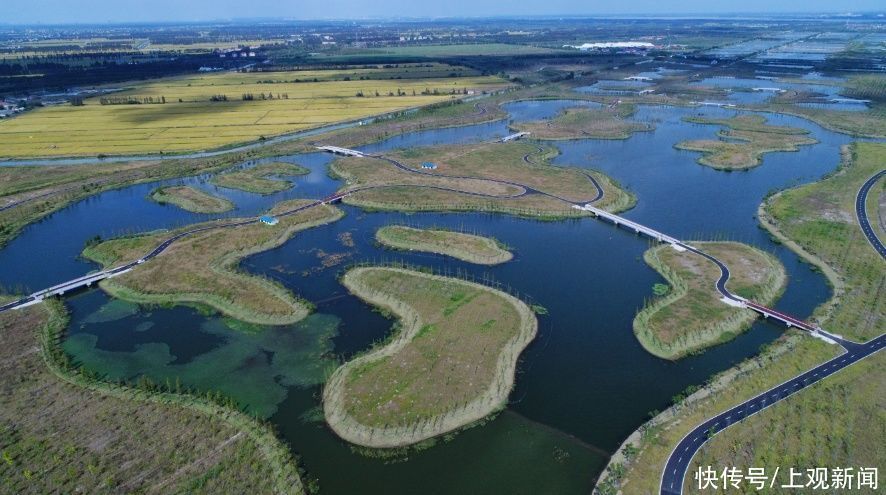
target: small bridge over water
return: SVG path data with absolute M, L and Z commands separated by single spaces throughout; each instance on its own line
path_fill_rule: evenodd
M 522 131 L 524 132 L 520 132 L 509 135 L 502 138 L 501 138 L 500 142 L 504 143 L 512 141 L 521 139 L 522 138 L 530 135 L 530 132 Z
M 361 157 L 366 156 L 361 152 L 356 150 L 340 147 L 327 145 L 325 146 L 318 146 L 317 149 L 319 150 L 328 152 L 340 155 L 357 157 Z
M 617 226 L 623 226 L 632 230 L 636 233 L 646 235 L 660 242 L 665 242 L 669 244 L 677 251 L 684 251 L 688 248 L 682 242 L 677 239 L 648 227 L 620 216 L 595 207 L 590 204 L 584 205 L 573 205 L 574 208 L 592 213 L 596 217 L 605 219 Z
M 677 251 L 690 251 L 706 257 L 716 263 L 720 268 L 724 276 L 717 284 L 717 289 L 723 296 L 722 301 L 731 306 L 750 309 L 760 314 L 766 318 L 770 318 L 780 321 L 789 327 L 795 327 L 806 331 L 833 344 L 840 337 L 824 332 L 819 328 L 804 321 L 733 294 L 726 289 L 725 282 L 729 275 L 728 267 L 717 259 L 673 237 L 620 216 L 595 207 L 589 204 L 572 206 L 577 209 L 590 212 L 597 217 L 605 219 L 617 226 L 622 226 L 631 230 L 638 234 L 643 234 L 660 242 L 668 243 Z

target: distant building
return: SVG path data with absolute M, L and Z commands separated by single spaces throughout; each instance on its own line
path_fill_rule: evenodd
M 433 170 L 437 169 L 437 164 L 430 162 L 425 162 L 421 164 L 421 169 Z
M 266 215 L 259 217 L 259 220 L 263 223 L 271 226 L 276 225 L 279 221 L 278 219 L 272 216 Z

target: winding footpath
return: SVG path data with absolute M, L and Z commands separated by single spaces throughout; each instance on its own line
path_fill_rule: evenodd
M 693 457 L 705 442 L 715 434 L 744 419 L 749 417 L 815 383 L 881 350 L 886 344 L 886 333 L 866 343 L 857 343 L 816 328 L 813 333 L 825 340 L 839 344 L 845 350 L 840 355 L 809 370 L 701 423 L 683 437 L 671 453 L 663 469 L 660 484 L 660 495 L 682 495 L 685 476 Z M 886 261 L 886 250 L 870 226 L 865 206 L 868 192 L 881 176 L 886 175 L 886 170 L 882 170 L 864 183 L 857 194 L 855 207 L 860 227 L 868 240 L 881 257 Z M 717 283 L 718 289 L 725 288 L 725 282 L 722 277 Z M 703 253 L 695 251 L 713 261 L 713 258 Z M 721 263 L 714 261 L 719 265 L 724 269 Z
M 796 326 L 822 339 L 843 346 L 845 353 L 760 394 L 698 425 L 681 440 L 669 457 L 662 473 L 660 491 L 662 495 L 681 495 L 685 475 L 692 457 L 711 436 L 840 370 L 879 351 L 886 342 L 886 334 L 863 344 L 850 341 L 792 317 L 732 294 L 726 287 L 730 274 L 728 267 L 718 259 L 690 245 L 625 218 L 594 208 L 591 204 L 601 199 L 604 194 L 602 187 L 591 175 L 585 174 L 597 190 L 596 196 L 584 205 L 518 182 L 480 177 L 441 175 L 411 168 L 394 159 L 379 155 L 368 155 L 346 149 L 363 157 L 385 161 L 405 172 L 429 176 L 456 179 L 482 180 L 521 188 L 520 192 L 509 197 L 465 191 L 441 186 L 408 185 L 501 199 L 519 198 L 529 194 L 540 194 L 569 203 L 575 208 L 594 213 L 599 218 L 604 218 L 620 226 L 628 227 L 662 242 L 669 242 L 675 249 L 689 251 L 704 257 L 717 265 L 722 272 L 715 286 L 727 304 L 750 309 L 781 321 L 789 326 Z M 46 297 L 62 294 L 129 271 L 157 256 L 181 238 L 211 229 L 234 228 L 259 222 L 257 217 L 238 222 L 204 226 L 180 233 L 166 240 L 140 259 L 115 268 L 91 274 L 39 291 L 24 298 L 0 306 L 0 312 L 39 303 Z M 886 259 L 886 250 L 872 230 L 864 207 L 868 191 L 886 171 L 881 171 L 863 185 L 856 199 L 856 213 L 863 231 L 874 248 Z M 279 214 L 276 216 L 290 216 L 317 206 L 337 202 L 346 196 L 360 191 L 394 186 L 393 184 L 352 188 Z
M 209 230 L 234 228 L 260 222 L 260 218 L 251 218 L 237 222 L 202 226 L 176 234 L 163 242 L 144 256 L 136 260 L 117 267 L 85 275 L 36 292 L 20 299 L 0 305 L 0 312 L 24 307 L 42 302 L 46 297 L 51 297 L 92 285 L 102 280 L 120 275 L 129 271 L 159 255 L 175 242 L 185 237 Z M 522 197 L 528 194 L 541 194 L 574 204 L 572 201 L 516 182 L 480 177 L 438 175 L 413 169 L 395 160 L 379 155 L 365 155 L 358 152 L 360 156 L 385 161 L 406 172 L 437 177 L 445 177 L 457 179 L 483 180 L 498 184 L 514 186 L 522 189 L 519 193 L 508 196 L 501 196 L 468 191 L 440 186 L 427 186 L 411 184 L 404 184 L 414 187 L 421 187 L 477 196 L 501 199 L 512 199 Z M 337 202 L 354 193 L 367 190 L 397 186 L 397 184 L 355 187 L 303 205 L 276 215 L 280 217 L 290 216 L 314 207 Z M 596 189 L 596 196 L 589 201 L 594 202 L 602 198 L 604 194 L 602 187 L 592 176 L 586 175 Z

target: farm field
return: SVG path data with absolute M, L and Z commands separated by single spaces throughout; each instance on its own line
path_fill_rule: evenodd
M 377 56 L 381 58 L 388 56 L 405 57 L 403 56 L 426 57 L 470 56 L 495 55 L 493 56 L 514 55 L 553 54 L 566 51 L 543 47 L 516 44 L 496 43 L 478 43 L 476 44 L 449 44 L 393 47 L 366 49 L 347 49 L 335 52 L 315 54 L 315 58 L 330 58 L 334 59 L 341 58 L 358 57 L 363 58 Z
M 62 105 L 41 108 L 0 123 L 0 138 L 4 143 L 0 158 L 81 156 L 166 153 L 207 150 L 335 123 L 422 106 L 454 98 L 467 92 L 493 91 L 507 86 L 507 82 L 495 77 L 440 77 L 439 68 L 430 67 L 429 77 L 389 79 L 402 74 L 403 68 L 385 69 L 243 73 L 219 73 L 169 78 L 139 84 L 105 96 L 85 99 L 82 106 Z

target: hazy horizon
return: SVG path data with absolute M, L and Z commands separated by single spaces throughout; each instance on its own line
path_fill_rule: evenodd
M 715 2 L 696 0 L 683 1 L 677 6 L 664 6 L 661 1 L 637 0 L 613 4 L 595 5 L 573 0 L 549 0 L 545 2 L 524 2 L 508 4 L 491 0 L 452 0 L 445 4 L 404 4 L 391 0 L 379 0 L 372 2 L 349 0 L 305 0 L 292 5 L 269 0 L 252 0 L 245 9 L 244 3 L 230 0 L 197 0 L 186 2 L 175 0 L 134 1 L 130 0 L 84 0 L 74 5 L 68 0 L 12 1 L 5 9 L 4 25 L 101 24 L 188 22 L 231 22 L 257 20 L 299 21 L 429 19 L 503 17 L 545 17 L 640 16 L 661 17 L 799 15 L 862 13 L 883 13 L 882 2 L 870 0 L 850 0 L 838 3 L 820 0 L 784 0 L 773 7 L 773 1 L 747 0 L 740 2 Z

